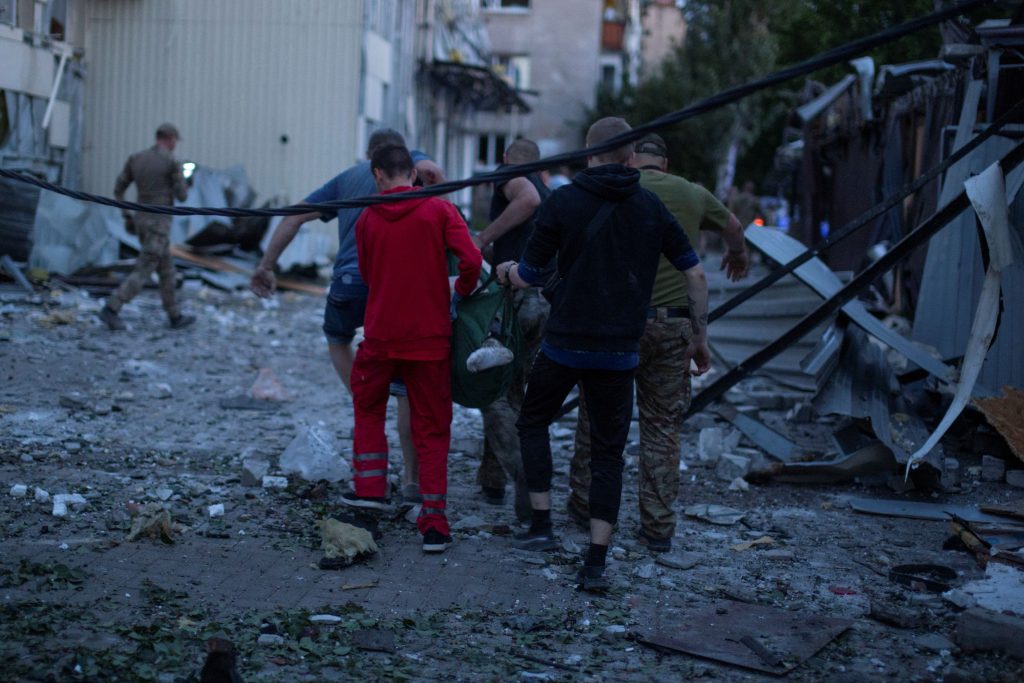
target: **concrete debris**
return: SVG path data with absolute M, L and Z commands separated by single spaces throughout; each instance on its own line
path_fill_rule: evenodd
M 41 488 L 35 486 L 34 493 L 34 501 L 41 503 L 49 503 L 51 498 L 49 492 Z
M 808 402 L 800 402 L 793 406 L 786 414 L 786 420 L 790 422 L 801 423 L 810 423 L 814 418 L 814 410 L 812 404 Z
M 171 498 L 174 493 L 172 489 L 166 487 L 162 487 L 155 490 L 155 495 L 159 500 L 167 502 Z
M 941 483 L 944 489 L 948 490 L 956 488 L 960 485 L 961 479 L 960 465 L 959 460 L 955 458 L 948 457 L 943 459 L 943 466 L 941 478 Z
M 717 477 L 722 480 L 731 482 L 737 478 L 741 478 L 750 472 L 751 460 L 746 457 L 729 453 L 723 453 L 717 463 L 715 471 Z
M 162 382 L 149 383 L 148 389 L 151 396 L 158 399 L 170 399 L 173 395 L 173 390 L 169 384 Z
M 1012 613 L 1024 618 L 1024 571 L 1016 567 L 990 561 L 986 567 L 985 578 L 962 585 L 961 590 L 974 599 L 974 604 L 981 608 L 1004 613 Z
M 728 489 L 731 491 L 741 492 L 745 492 L 749 490 L 749 483 L 742 477 L 737 477 L 731 481 Z
M 26 497 L 28 488 L 26 484 L 16 484 L 11 487 L 9 492 L 12 497 Z
M 1006 473 L 1006 483 L 1015 488 L 1024 488 L 1024 470 L 1017 469 L 1015 470 L 1008 470 Z
M 278 634 L 268 633 L 262 633 L 257 640 L 257 644 L 268 646 L 277 646 L 282 645 L 286 642 L 284 637 Z
M 762 558 L 775 561 L 792 561 L 794 558 L 794 554 L 792 551 L 783 549 L 770 549 L 760 553 Z
M 670 551 L 666 553 L 660 553 L 655 557 L 655 562 L 660 565 L 674 569 L 683 570 L 689 569 L 700 564 L 703 558 L 701 554 L 693 552 L 675 551 Z
M 58 494 L 53 497 L 53 502 L 52 515 L 58 517 L 67 517 L 70 508 L 77 511 L 86 506 L 88 502 L 82 495 L 77 494 Z
M 797 451 L 796 444 L 751 416 L 744 413 L 731 406 L 726 405 L 719 409 L 719 414 L 734 424 L 739 431 L 758 447 L 776 459 L 786 463 L 792 461 Z M 738 433 L 735 442 L 725 444 L 725 451 L 734 452 L 738 441 Z
M 473 530 L 487 527 L 489 524 L 486 520 L 479 516 L 471 515 L 470 516 L 462 517 L 451 524 L 451 530 Z
M 334 625 L 342 622 L 343 618 L 340 616 L 332 614 L 314 614 L 309 617 L 309 622 L 316 624 Z
M 1000 458 L 989 455 L 982 455 L 982 463 L 981 480 L 988 482 L 999 482 L 1003 480 L 1005 475 L 1005 462 Z
M 914 638 L 914 644 L 921 649 L 937 653 L 949 653 L 957 648 L 952 640 L 940 634 L 934 633 L 920 635 Z
M 1000 651 L 1019 659 L 1024 659 L 1024 619 L 1018 616 L 1012 616 L 978 608 L 972 608 L 965 611 L 958 616 L 955 638 L 957 644 L 966 652 L 983 651 Z
M 723 429 L 716 427 L 709 427 L 701 430 L 699 434 L 698 449 L 698 455 L 700 462 L 707 464 L 712 464 L 716 463 L 723 453 Z
M 264 475 L 261 479 L 261 486 L 265 489 L 286 489 L 289 483 L 287 477 L 282 476 Z
M 281 470 L 286 473 L 294 473 L 308 481 L 316 481 L 324 479 L 332 483 L 351 479 L 352 473 L 350 465 L 337 453 L 327 432 L 319 427 L 310 426 L 301 430 L 280 457 L 279 464 Z
M 223 503 L 217 503 L 219 504 L 214 504 L 207 507 L 207 513 L 210 518 L 222 517 L 225 512 L 225 507 Z
M 405 513 L 404 518 L 407 522 L 411 524 L 416 525 L 419 516 L 422 509 L 422 504 L 416 504 L 408 509 Z
M 292 394 L 283 387 L 271 368 L 261 368 L 257 378 L 250 389 L 250 394 L 254 399 L 272 401 L 288 401 L 293 398 Z
M 127 537 L 127 541 L 134 541 L 144 537 L 170 544 L 174 542 L 173 534 L 174 530 L 169 510 L 161 504 L 155 503 L 150 503 L 138 510 L 132 521 L 132 525 Z
M 81 392 L 73 391 L 60 396 L 59 401 L 59 406 L 73 410 L 83 410 L 87 408 L 88 404 L 88 398 L 84 396 Z
M 263 479 L 269 472 L 270 463 L 265 460 L 254 458 L 244 459 L 242 465 L 241 482 L 243 486 L 253 487 L 261 485 Z
M 701 503 L 688 506 L 684 509 L 684 514 L 689 517 L 694 517 L 718 525 L 732 525 L 738 523 L 747 513 L 722 505 Z
M 654 563 L 646 563 L 635 568 L 633 574 L 637 577 L 643 579 L 653 579 L 657 574 L 657 569 Z
M 877 621 L 902 629 L 912 629 L 925 625 L 926 620 L 922 614 L 902 607 L 879 602 L 872 600 L 868 616 Z
M 943 599 L 950 604 L 962 610 L 968 609 L 976 607 L 976 601 L 973 596 L 969 595 L 960 589 L 952 589 L 942 594 Z

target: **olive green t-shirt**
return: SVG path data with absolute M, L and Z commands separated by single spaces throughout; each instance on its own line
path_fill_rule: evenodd
M 680 177 L 650 169 L 642 169 L 640 182 L 641 186 L 655 193 L 663 202 L 683 228 L 693 247 L 697 248 L 700 230 L 720 231 L 728 226 L 730 214 L 727 208 L 706 189 Z M 650 303 L 652 307 L 672 306 L 679 307 L 687 306 L 686 285 L 684 277 L 663 255 L 660 260 Z

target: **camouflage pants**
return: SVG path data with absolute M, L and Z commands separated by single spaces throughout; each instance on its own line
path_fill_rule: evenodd
M 141 251 L 131 272 L 116 291 L 107 300 L 107 306 L 117 313 L 124 304 L 134 298 L 149 280 L 154 271 L 158 273 L 162 306 L 170 318 L 178 317 L 179 311 L 175 297 L 175 270 L 170 253 L 170 244 L 169 237 L 171 217 L 137 212 L 134 217 L 134 222 L 141 245 Z
M 640 432 L 639 493 L 641 532 L 651 539 L 670 539 L 675 533 L 676 515 L 673 506 L 677 498 L 680 482 L 679 469 L 683 418 L 690 403 L 690 375 L 685 353 L 692 332 L 689 319 L 649 320 L 641 340 L 636 380 Z M 590 425 L 582 392 L 575 438 L 575 451 L 570 466 L 570 505 L 585 516 L 589 516 L 588 505 L 590 482 Z
M 507 394 L 482 410 L 484 426 L 484 449 L 477 476 L 477 484 L 483 487 L 498 489 L 504 488 L 508 479 L 525 483 L 518 434 L 516 425 L 525 395 L 525 386 L 532 362 L 540 348 L 544 328 L 550 309 L 549 305 L 535 289 L 517 292 L 515 302 L 518 307 L 518 318 L 524 346 L 529 360 L 523 366 L 520 375 L 515 378 Z

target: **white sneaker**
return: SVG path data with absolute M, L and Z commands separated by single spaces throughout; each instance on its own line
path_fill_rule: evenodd
M 514 353 L 493 337 L 485 340 L 479 349 L 470 354 L 466 361 L 466 367 L 472 373 L 477 373 L 484 370 L 509 364 L 514 360 Z

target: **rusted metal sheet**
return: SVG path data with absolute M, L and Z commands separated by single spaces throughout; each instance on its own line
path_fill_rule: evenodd
M 976 399 L 975 402 L 982 411 L 990 425 L 994 428 L 1003 436 L 1013 453 L 1024 462 L 1024 391 L 1005 386 L 1003 396 L 984 399 Z

